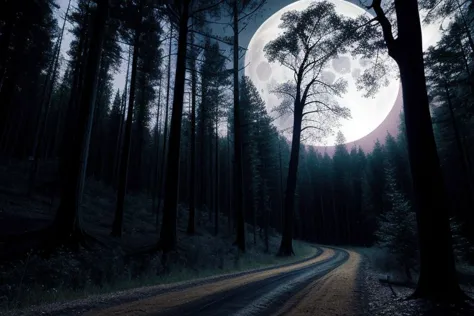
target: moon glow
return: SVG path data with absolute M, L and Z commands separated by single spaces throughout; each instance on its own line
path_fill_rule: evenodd
M 369 65 L 367 60 L 359 60 L 349 55 L 340 55 L 330 61 L 321 75 L 321 79 L 328 83 L 333 83 L 336 79 L 343 78 L 348 82 L 347 92 L 341 97 L 335 99 L 342 105 L 350 109 L 352 118 L 348 119 L 339 119 L 341 126 L 334 130 L 334 134 L 325 138 L 317 140 L 311 140 L 308 144 L 319 146 L 332 146 L 335 142 L 335 135 L 338 129 L 344 134 L 348 143 L 362 138 L 377 128 L 386 118 L 395 104 L 400 88 L 400 81 L 396 78 L 392 78 L 389 85 L 381 88 L 373 98 L 363 98 L 363 91 L 358 91 L 355 82 L 365 68 Z M 277 38 L 284 31 L 278 27 L 281 21 L 281 16 L 286 12 L 294 10 L 302 11 L 309 7 L 311 3 L 324 0 L 300 0 L 285 7 L 276 12 L 261 25 L 253 36 L 249 44 L 245 59 L 246 68 L 245 75 L 251 78 L 266 104 L 267 110 L 274 118 L 278 115 L 271 111 L 282 101 L 269 91 L 276 85 L 289 81 L 293 81 L 293 75 L 291 71 L 276 62 L 270 64 L 264 55 L 263 49 L 267 43 Z M 364 14 L 368 14 L 365 10 L 349 2 L 341 0 L 330 0 L 329 2 L 335 5 L 336 12 L 346 17 L 355 18 Z M 293 120 L 292 116 L 275 119 L 275 125 L 280 130 L 285 130 L 292 126 Z

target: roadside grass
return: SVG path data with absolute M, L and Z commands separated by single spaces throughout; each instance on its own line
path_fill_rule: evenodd
M 123 238 L 120 242 L 109 236 L 114 214 L 115 194 L 112 190 L 95 181 L 88 180 L 86 187 L 81 219 L 86 230 L 107 246 L 91 250 L 83 250 L 77 253 L 62 249 L 48 259 L 32 253 L 25 259 L 17 260 L 0 265 L 0 315 L 4 312 L 14 312 L 24 308 L 56 302 L 63 302 L 108 293 L 155 285 L 181 282 L 290 263 L 310 257 L 316 253 L 316 249 L 309 244 L 299 241 L 294 241 L 294 248 L 296 256 L 285 258 L 274 256 L 278 249 L 281 237 L 273 228 L 269 232 L 269 252 L 265 252 L 262 229 L 256 228 L 255 245 L 252 225 L 246 225 L 247 252 L 241 255 L 232 244 L 235 238 L 226 216 L 220 214 L 219 221 L 220 233 L 214 237 L 214 223 L 209 221 L 208 211 L 197 211 L 196 232 L 195 236 L 188 236 L 186 232 L 188 213 L 185 205 L 180 205 L 178 209 L 178 250 L 168 256 L 165 266 L 162 261 L 160 252 L 152 252 L 129 256 L 126 252 L 153 244 L 158 240 L 151 200 L 148 196 L 141 194 L 127 196 Z M 12 212 L 18 218 L 25 218 L 34 223 L 35 219 L 44 223 L 53 216 L 58 202 L 53 199 L 51 205 L 42 202 L 41 197 L 30 199 L 20 196 L 12 196 L 5 194 L 0 199 L 5 201 L 3 208 L 4 213 Z

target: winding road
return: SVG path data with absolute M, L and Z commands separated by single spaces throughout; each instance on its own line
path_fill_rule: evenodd
M 154 315 L 158 316 L 179 315 L 185 316 L 190 315 L 222 316 L 267 315 L 358 315 L 358 292 L 356 278 L 360 261 L 360 256 L 352 251 L 336 248 L 319 248 L 318 254 L 314 257 L 294 264 L 219 277 L 189 285 L 172 287 L 155 295 L 133 301 L 125 300 L 121 303 L 93 309 L 81 314 L 89 316 L 118 315 Z

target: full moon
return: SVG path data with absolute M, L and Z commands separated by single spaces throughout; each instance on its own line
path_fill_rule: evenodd
M 391 78 L 389 85 L 380 89 L 374 97 L 368 98 L 363 98 L 363 91 L 358 91 L 356 87 L 356 81 L 368 64 L 366 60 L 359 60 L 349 55 L 339 55 L 328 63 L 321 75 L 322 80 L 330 84 L 341 77 L 348 82 L 347 92 L 340 97 L 336 98 L 339 104 L 350 109 L 351 119 L 340 119 L 340 126 L 334 132 L 338 130 L 344 134 L 347 142 L 355 141 L 364 137 L 377 128 L 386 118 L 395 104 L 400 88 L 400 81 L 396 78 Z M 265 58 L 263 50 L 266 44 L 282 34 L 283 30 L 278 27 L 281 21 L 281 16 L 286 12 L 294 10 L 301 11 L 307 9 L 313 2 L 322 0 L 300 0 L 285 7 L 276 12 L 261 25 L 251 39 L 245 58 L 245 75 L 249 77 L 257 88 L 266 104 L 267 110 L 275 119 L 275 125 L 280 130 L 286 130 L 292 126 L 292 116 L 277 118 L 276 114 L 271 110 L 281 102 L 278 97 L 270 92 L 275 85 L 283 83 L 289 80 L 293 81 L 292 71 L 276 62 L 271 63 Z M 335 7 L 337 13 L 346 17 L 355 18 L 369 13 L 363 9 L 349 2 L 341 0 L 329 0 Z M 438 32 L 431 27 L 423 28 L 423 44 L 424 48 L 432 44 Z M 320 139 L 311 141 L 310 145 L 321 146 L 332 146 L 335 142 L 335 134 Z

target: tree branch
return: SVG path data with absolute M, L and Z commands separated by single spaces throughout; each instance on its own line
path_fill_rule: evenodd
M 226 1 L 224 0 L 220 0 L 215 3 L 211 4 L 208 6 L 198 9 L 194 11 L 190 12 L 190 17 L 194 17 L 194 15 L 198 14 L 198 13 L 213 9 L 214 8 L 224 3 Z
M 372 5 L 368 6 L 367 9 L 371 9 L 371 8 L 375 11 L 376 15 L 376 19 L 380 24 L 382 28 L 384 39 L 388 48 L 389 54 L 395 53 L 396 47 L 396 41 L 393 36 L 392 30 L 392 26 L 390 22 L 387 18 L 384 11 L 381 7 L 381 0 L 373 0 Z
M 243 20 L 252 15 L 260 9 L 261 9 L 266 2 L 266 0 L 262 0 L 257 6 L 254 10 L 247 14 L 242 17 L 239 18 L 238 21 L 239 22 Z
M 323 132 L 325 130 L 321 128 L 316 126 L 308 125 L 310 126 L 306 126 L 301 129 L 301 134 L 304 130 L 308 129 L 313 128 L 311 129 L 316 129 Z

